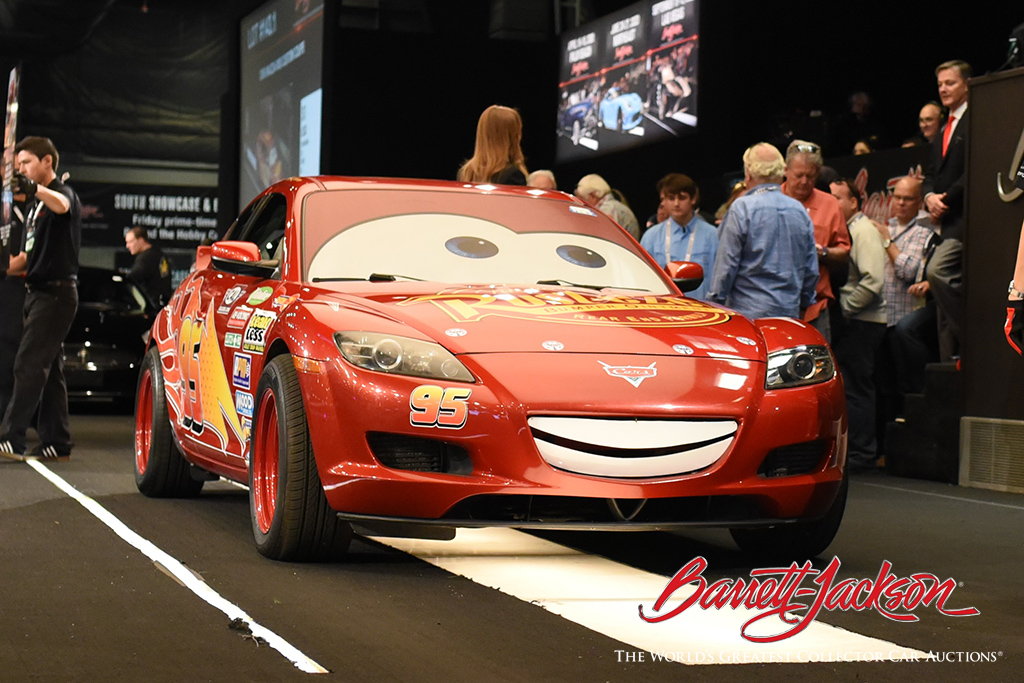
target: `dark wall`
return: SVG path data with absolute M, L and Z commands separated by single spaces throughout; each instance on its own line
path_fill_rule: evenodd
M 997 68 L 1004 62 L 1008 35 L 1024 18 L 1024 7 L 1001 13 L 965 11 L 963 3 L 931 3 L 929 14 L 900 3 L 869 1 L 839 7 L 805 0 L 782 3 L 752 3 L 735 0 L 704 0 L 701 7 L 699 127 L 697 135 L 586 161 L 554 166 L 556 109 L 557 41 L 553 38 L 545 43 L 489 40 L 482 34 L 455 34 L 456 13 L 434 20 L 430 33 L 335 29 L 334 87 L 339 101 L 333 117 L 329 171 L 341 173 L 452 178 L 459 164 L 472 153 L 476 119 L 485 107 L 495 103 L 518 107 L 524 118 L 524 146 L 528 168 L 554 168 L 560 187 L 570 192 L 583 174 L 598 172 L 624 193 L 642 222 L 656 207 L 655 182 L 667 172 L 689 173 L 703 190 L 703 208 L 713 212 L 728 193 L 723 174 L 739 170 L 743 149 L 763 139 L 783 145 L 795 135 L 823 143 L 828 157 L 850 154 L 846 140 L 858 130 L 846 117 L 849 95 L 861 89 L 871 94 L 875 106 L 865 128 L 878 132 L 883 145 L 895 146 L 917 132 L 917 114 L 922 104 L 937 97 L 933 67 L 950 58 L 967 59 L 980 74 Z M 590 3 L 591 10 L 607 14 L 632 2 L 605 0 Z M 956 8 L 958 21 L 949 21 L 948 9 Z M 478 12 L 471 23 L 480 31 Z
M 915 132 L 919 105 L 935 96 L 933 66 L 952 57 L 966 58 L 983 74 L 1004 62 L 1007 35 L 1024 20 L 1024 7 L 1011 4 L 998 13 L 960 2 L 898 3 L 871 0 L 839 6 L 805 0 L 778 3 L 702 0 L 698 134 L 672 142 L 554 168 L 563 189 L 572 190 L 581 175 L 597 171 L 625 193 L 642 220 L 655 209 L 654 183 L 668 171 L 692 174 L 702 188 L 705 208 L 713 211 L 726 195 L 721 174 L 738 169 L 743 148 L 760 140 L 782 140 L 790 133 L 818 139 L 831 157 L 848 152 L 831 146 L 850 93 L 866 89 L 875 99 L 873 118 L 883 137 L 894 144 Z M 472 151 L 476 118 L 487 105 L 501 103 L 519 107 L 525 119 L 524 149 L 530 169 L 554 166 L 557 66 L 555 37 L 545 42 L 491 40 L 490 4 L 484 0 L 432 0 L 421 2 L 380 2 L 380 16 L 360 15 L 353 6 L 330 0 L 331 84 L 338 101 L 329 124 L 328 171 L 449 178 Z M 145 14 L 141 2 L 68 1 L 69 7 L 110 8 L 97 23 L 81 27 L 81 40 L 69 41 L 66 26 L 50 41 L 40 40 L 31 45 L 0 44 L 0 65 L 5 71 L 20 58 L 24 62 L 21 132 L 51 135 L 61 150 L 89 156 L 220 163 L 224 184 L 237 182 L 237 33 L 239 19 L 260 5 L 262 0 L 148 2 Z M 633 4 L 627 0 L 588 0 L 583 6 L 597 17 Z M 354 25 L 364 18 L 367 30 L 339 29 L 339 17 Z M 225 200 L 235 189 L 221 188 Z
M 1024 85 L 1024 69 L 978 79 L 971 92 L 971 110 L 967 165 L 970 181 L 966 195 L 967 234 L 965 240 L 965 267 L 966 323 L 963 350 L 964 406 L 966 415 L 1024 420 L 1024 364 L 1008 345 L 1003 332 L 1006 310 L 1007 284 L 1013 274 L 1017 246 L 1024 214 L 1024 196 L 1013 187 L 1012 179 L 1020 160 L 1015 155 L 1024 133 Z M 997 184 L 997 178 L 1002 178 L 1001 189 Z
M 553 150 L 554 88 L 551 79 L 556 58 L 553 43 L 528 43 L 490 40 L 481 36 L 445 40 L 431 34 L 373 32 L 337 29 L 334 36 L 335 62 L 329 84 L 334 109 L 326 113 L 325 124 L 333 131 L 327 156 L 329 172 L 351 175 L 372 175 L 453 179 L 460 164 L 473 153 L 477 118 L 488 105 L 499 104 L 518 108 L 524 119 L 524 150 L 531 168 L 536 166 L 531 159 L 550 158 Z

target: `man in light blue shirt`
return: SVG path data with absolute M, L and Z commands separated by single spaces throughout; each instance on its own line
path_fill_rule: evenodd
M 666 220 L 649 228 L 641 237 L 641 245 L 662 268 L 670 261 L 688 261 L 700 264 L 704 270 L 704 280 L 698 288 L 688 293 L 692 298 L 705 299 L 709 280 L 715 261 L 718 245 L 718 231 L 695 212 L 700 192 L 692 179 L 683 174 L 671 173 L 661 179 L 657 185 L 662 205 L 670 216 Z
M 714 268 L 708 287 L 707 300 L 730 307 L 749 318 L 780 316 L 799 318 L 802 310 L 814 302 L 819 270 L 813 223 L 802 204 L 782 193 L 780 183 L 784 176 L 785 162 L 778 149 L 767 143 L 759 143 L 747 149 L 743 156 L 747 192 L 734 201 L 719 228 L 719 245 Z

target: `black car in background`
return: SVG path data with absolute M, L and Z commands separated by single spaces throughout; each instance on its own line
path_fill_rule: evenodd
M 137 287 L 130 283 L 116 270 L 84 266 L 79 269 L 78 282 L 79 306 L 65 343 L 65 375 L 70 403 L 110 403 L 127 409 L 133 405 L 139 368 L 145 348 L 144 336 L 148 334 L 156 310 Z

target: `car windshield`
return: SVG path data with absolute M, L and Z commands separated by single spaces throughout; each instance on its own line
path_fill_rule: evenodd
M 555 284 L 630 289 L 660 294 L 672 293 L 663 277 L 641 255 L 639 248 L 609 219 L 597 210 L 538 194 L 534 196 L 448 192 L 432 190 L 359 190 L 316 191 L 306 198 L 303 210 L 303 262 L 307 281 L 362 279 L 375 280 L 411 279 L 454 284 Z

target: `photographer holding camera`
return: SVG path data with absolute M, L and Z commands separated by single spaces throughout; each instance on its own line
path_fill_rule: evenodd
M 59 156 L 52 142 L 44 137 L 26 137 L 16 147 L 15 200 L 25 202 L 25 251 L 10 261 L 11 273 L 25 272 L 24 332 L 16 355 L 13 393 L 0 426 L 0 455 L 16 459 L 36 458 L 52 461 L 69 460 L 72 444 L 69 428 L 66 382 L 63 373 L 63 342 L 71 326 L 78 304 L 77 279 L 81 229 L 81 206 L 76 193 L 59 179 L 56 173 Z M 37 406 L 39 410 L 37 428 L 42 444 L 26 454 L 26 432 Z

